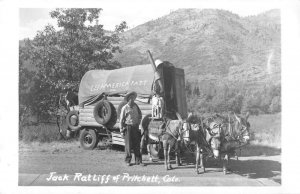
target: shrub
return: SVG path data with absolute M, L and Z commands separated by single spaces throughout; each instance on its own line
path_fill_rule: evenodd
M 216 83 L 201 81 L 203 82 L 193 81 L 195 82 L 187 81 L 186 83 L 186 87 L 188 106 L 188 110 L 193 112 L 206 113 L 217 112 L 219 113 L 231 111 L 238 113 L 244 113 L 249 111 L 252 114 L 258 115 L 259 114 L 270 114 L 277 113 L 281 111 L 281 85 L 279 84 L 276 85 L 271 83 L 266 84 L 260 87 L 252 87 L 248 85 L 240 83 Z
M 281 111 L 281 100 L 280 96 L 275 96 L 272 100 L 271 105 L 270 103 L 269 111 L 272 113 L 277 113 Z

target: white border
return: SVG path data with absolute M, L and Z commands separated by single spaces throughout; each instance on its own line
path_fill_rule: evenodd
M 300 128 L 298 124 L 299 118 L 299 81 L 300 73 L 299 69 L 300 63 L 298 56 L 300 55 L 300 8 L 299 1 L 247 1 L 193 1 L 189 0 L 175 1 L 167 0 L 161 1 L 129 0 L 125 1 L 117 0 L 88 0 L 84 1 L 74 0 L 31 0 L 18 1 L 0 0 L 0 24 L 1 28 L 0 37 L 0 62 L 2 69 L 0 70 L 1 88 L 1 102 L 0 121 L 1 125 L 0 158 L 0 193 L 88 193 L 130 193 L 178 193 L 184 192 L 211 193 L 218 193 L 222 192 L 239 193 L 300 193 L 299 175 L 300 173 L 299 166 L 300 162 L 299 157 L 299 134 Z M 278 187 L 171 187 L 151 187 L 151 189 L 146 189 L 142 187 L 31 187 L 18 187 L 18 138 L 17 134 L 18 128 L 18 33 L 18 14 L 19 8 L 29 7 L 33 8 L 44 7 L 104 7 L 101 5 L 110 5 L 112 8 L 126 4 L 130 5 L 133 10 L 136 3 L 144 3 L 145 7 L 152 8 L 155 12 L 155 7 L 164 6 L 172 8 L 179 5 L 183 8 L 216 8 L 225 9 L 229 7 L 240 7 L 263 6 L 273 8 L 281 8 L 282 24 L 282 88 L 283 94 L 282 135 L 282 186 Z

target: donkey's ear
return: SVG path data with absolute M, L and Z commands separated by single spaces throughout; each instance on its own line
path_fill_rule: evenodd
M 245 120 L 247 121 L 250 115 L 250 112 L 248 110 L 245 116 Z
M 234 115 L 236 119 L 239 123 L 241 123 L 241 119 L 234 113 Z
M 176 117 L 177 115 L 178 120 L 182 121 L 183 120 L 181 116 L 177 111 L 176 113 Z
M 187 122 L 191 122 L 191 121 L 193 114 L 190 112 L 188 115 L 188 117 L 186 119 Z

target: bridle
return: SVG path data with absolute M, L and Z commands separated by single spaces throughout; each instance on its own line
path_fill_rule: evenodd
M 240 132 L 237 137 L 239 141 L 243 141 L 243 139 L 246 139 L 244 138 L 248 136 L 249 138 L 249 133 L 248 126 L 245 126 L 243 125 L 240 131 Z
M 183 121 L 182 128 L 184 130 L 181 131 L 182 137 L 185 141 L 185 139 L 188 141 L 190 141 L 190 136 L 189 132 L 191 129 L 191 124 L 189 122 L 185 121 Z M 188 126 L 184 129 L 184 125 Z M 185 136 L 183 135 L 188 134 Z
M 248 126 L 246 126 L 240 122 L 238 120 L 238 125 L 241 125 L 241 128 L 236 128 L 238 127 L 234 126 L 235 130 L 233 131 L 235 131 L 234 135 L 231 131 L 231 129 L 229 129 L 230 133 L 230 136 L 236 141 L 240 143 L 244 143 L 244 141 L 245 137 L 249 136 L 249 131 Z M 249 125 L 247 121 L 246 124 L 247 125 Z

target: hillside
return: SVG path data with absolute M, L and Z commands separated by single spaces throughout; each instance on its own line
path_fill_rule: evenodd
M 146 53 L 148 49 L 152 51 L 154 57 L 169 61 L 176 66 L 185 69 L 186 77 L 189 81 L 238 82 L 242 82 L 258 86 L 270 82 L 280 83 L 281 61 L 281 35 L 280 10 L 272 10 L 255 16 L 241 17 L 228 11 L 223 10 L 203 9 L 180 9 L 165 16 L 138 26 L 125 32 L 122 37 L 122 41 L 121 46 L 123 53 L 117 55 L 117 60 L 124 66 L 130 66 L 140 64 L 149 63 Z
M 86 46 L 91 44 L 82 44 L 82 40 L 76 44 L 70 43 L 71 49 L 65 51 L 65 45 L 58 41 L 53 42 L 54 52 L 46 52 L 49 56 L 46 74 L 50 73 L 54 75 L 49 77 L 54 78 L 51 83 L 56 83 L 54 88 L 68 86 L 72 81 L 74 91 L 78 88 L 74 80 L 79 81 L 86 70 L 81 69 L 84 65 L 87 69 L 102 68 L 103 63 L 107 68 L 120 67 L 119 62 L 123 67 L 150 63 L 146 51 L 151 50 L 154 58 L 168 61 L 185 70 L 187 103 L 189 111 L 201 114 L 218 112 L 219 113 L 230 111 L 241 113 L 249 111 L 253 114 L 262 114 L 277 113 L 281 111 L 281 27 L 280 10 L 272 10 L 253 16 L 243 17 L 225 10 L 205 9 L 179 9 L 165 16 L 152 20 L 120 34 L 120 47 L 124 52 L 115 54 L 115 58 L 118 62 L 107 63 L 101 59 L 99 52 L 95 52 L 95 47 Z M 26 70 L 36 70 L 44 61 L 45 56 L 40 56 L 42 60 L 30 61 L 33 56 L 41 51 L 30 44 L 32 40 L 26 41 L 22 40 L 20 44 L 20 82 L 21 99 L 31 99 L 23 103 L 32 102 L 31 97 L 38 96 L 44 92 L 48 94 L 50 90 L 55 95 L 55 89 L 49 89 L 48 82 L 32 80 L 32 73 Z M 45 84 L 44 90 L 40 89 L 40 83 Z M 70 55 L 71 50 L 76 51 L 77 55 Z M 45 98 L 36 98 L 39 104 Z M 74 56 L 81 63 L 75 64 Z M 102 54 L 106 55 L 106 50 L 96 47 L 102 49 Z M 46 77 L 40 71 L 40 77 Z M 31 49 L 35 51 L 32 56 Z M 64 66 L 69 68 L 61 70 Z M 109 32 L 104 32 L 105 37 Z M 95 60 L 95 55 L 100 57 Z M 83 37 L 83 42 L 87 39 Z M 89 60 L 94 60 L 92 64 Z M 42 37 L 41 42 L 45 41 Z M 79 57 L 80 53 L 84 54 Z

